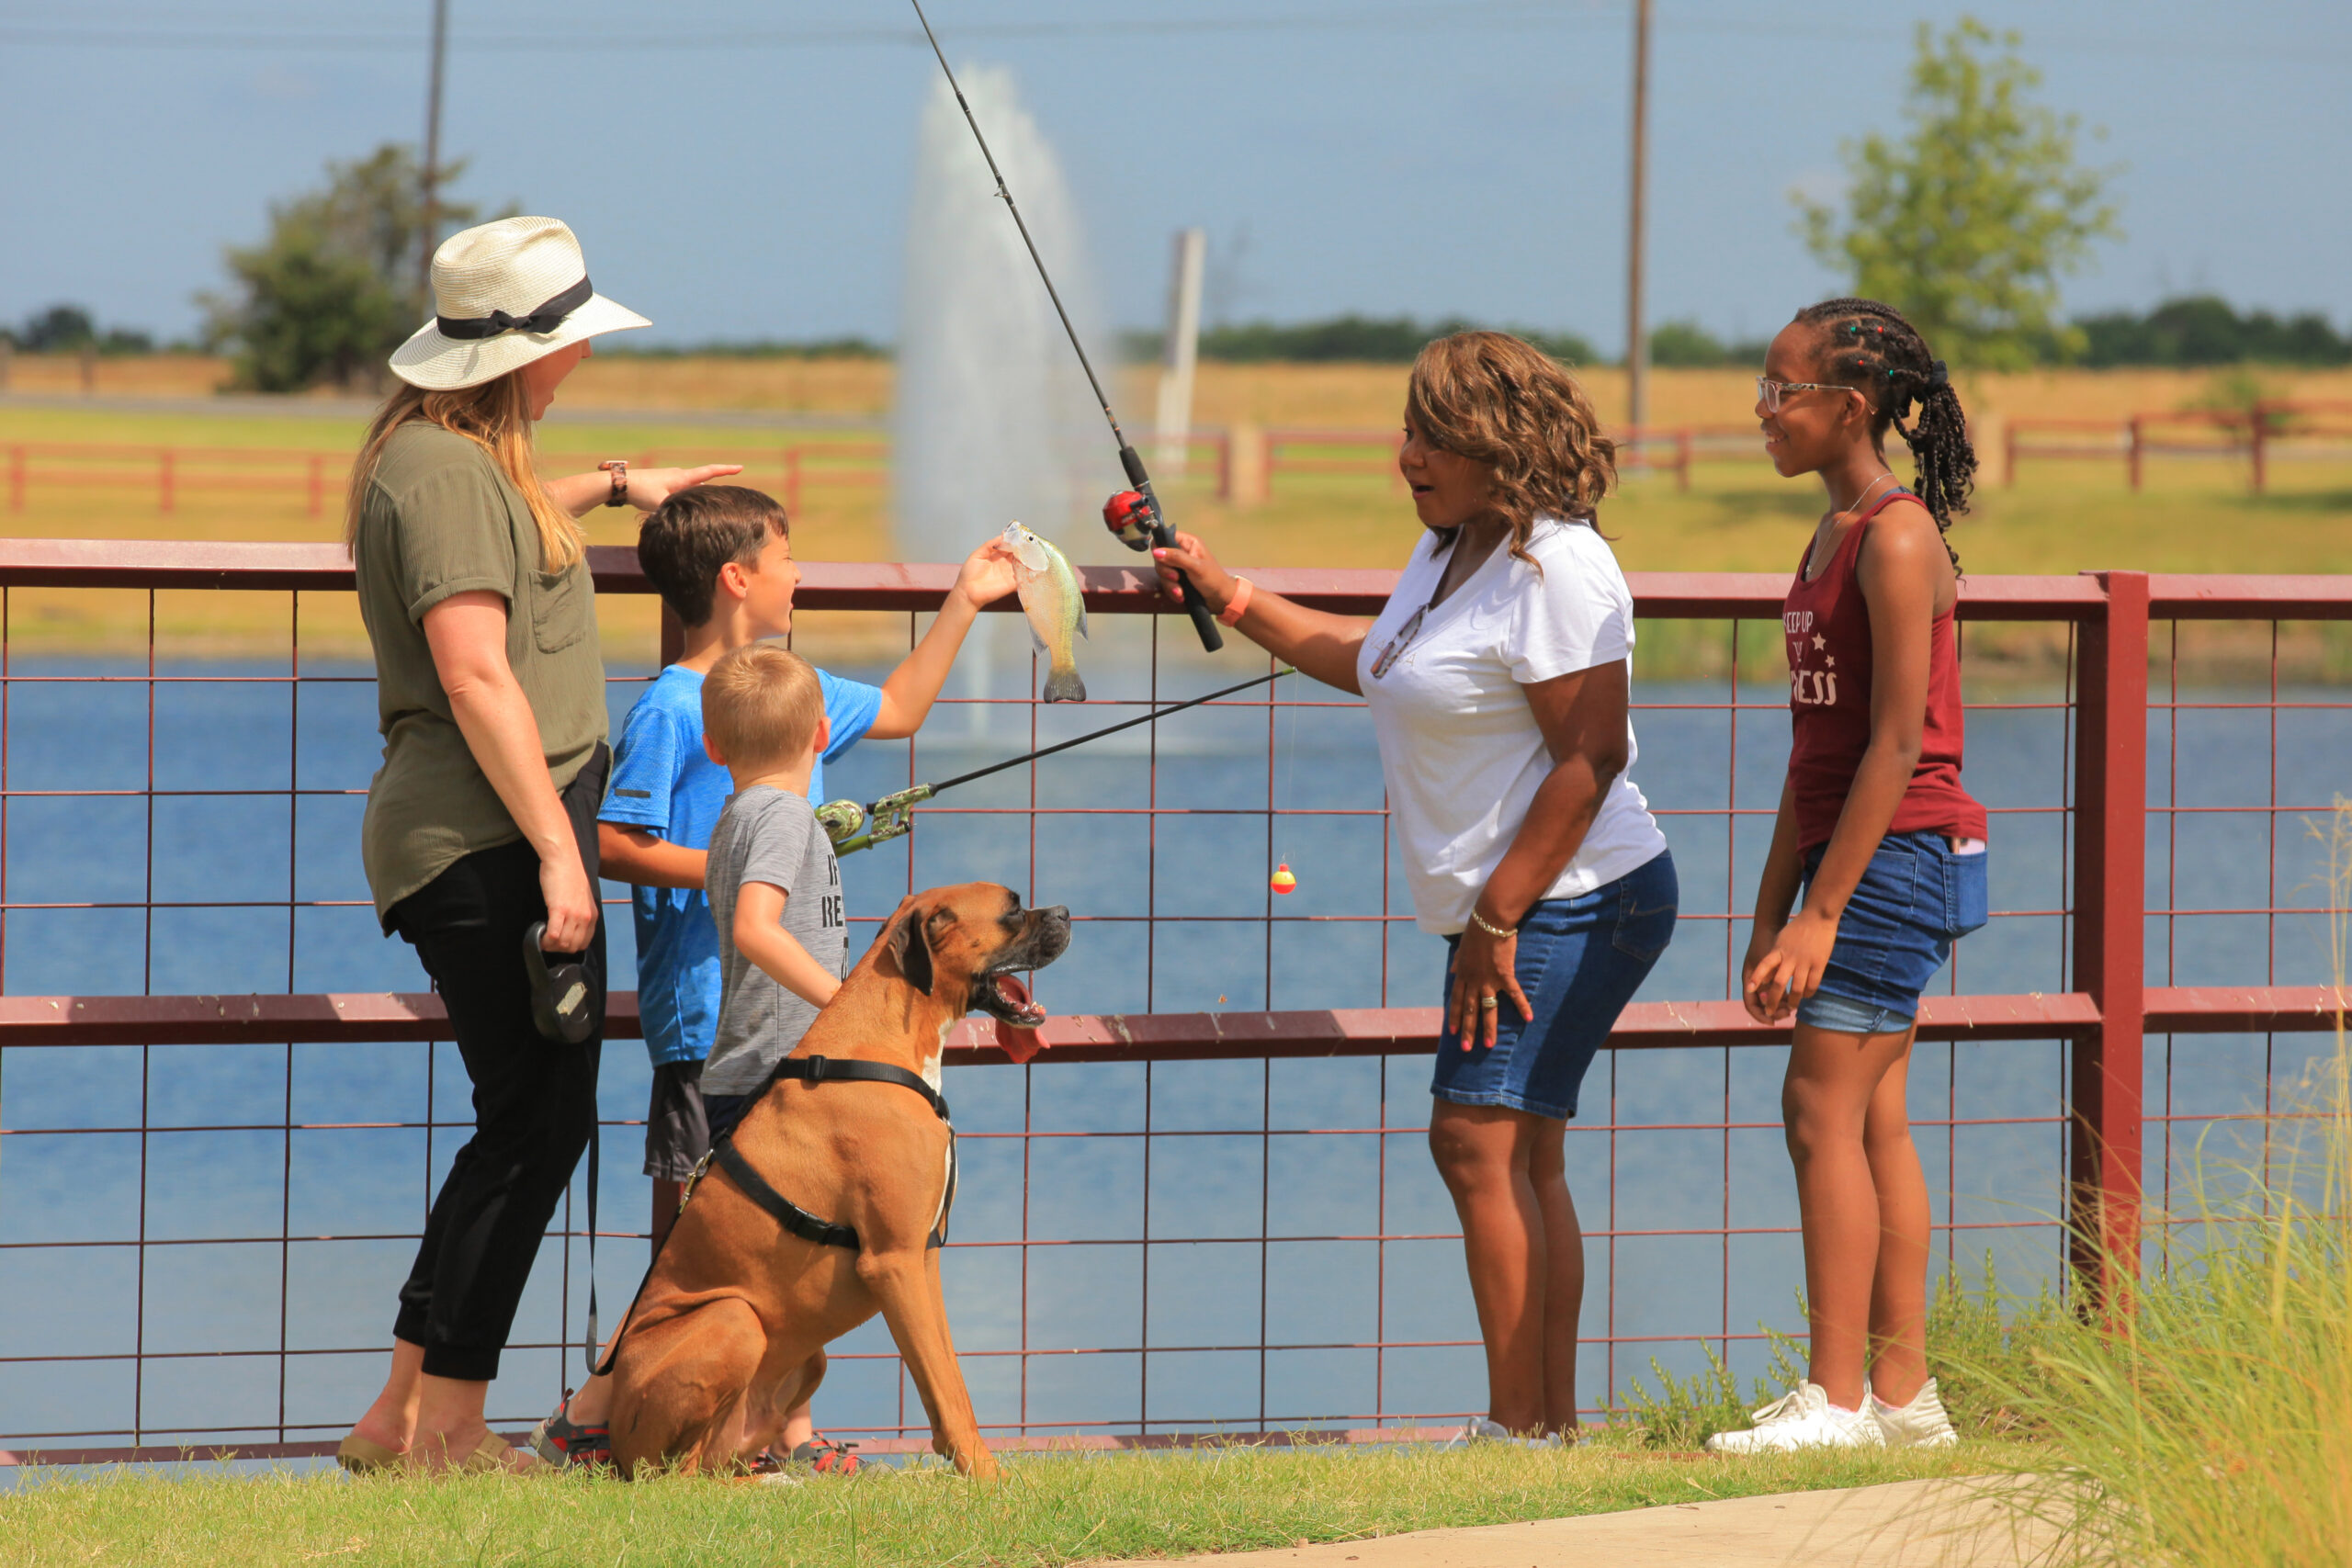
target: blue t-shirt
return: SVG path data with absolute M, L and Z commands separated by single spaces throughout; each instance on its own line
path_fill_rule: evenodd
M 633 705 L 624 722 L 599 818 L 605 822 L 642 829 L 681 848 L 708 850 L 712 831 L 733 789 L 729 773 L 710 761 L 705 749 L 701 705 L 703 673 L 674 665 L 664 668 Z M 650 1055 L 655 1065 L 705 1059 L 715 1038 L 721 997 L 721 967 L 715 919 L 704 890 L 639 886 L 632 888 L 641 1022 Z M 811 803 L 824 802 L 822 762 L 837 759 L 869 731 L 878 714 L 880 689 L 818 671 L 831 736 L 810 778 Z

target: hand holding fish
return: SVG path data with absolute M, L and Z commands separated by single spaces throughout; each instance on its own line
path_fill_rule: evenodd
M 1001 536 L 994 536 L 972 552 L 961 566 L 953 592 L 977 611 L 1015 591 L 1018 585 L 1016 559 L 1012 547 Z

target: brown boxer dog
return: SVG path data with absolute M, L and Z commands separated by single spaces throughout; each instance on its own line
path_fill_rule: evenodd
M 945 1035 L 969 1010 L 1028 1029 L 1045 1019 L 1011 974 L 1051 964 L 1069 945 L 1067 909 L 1025 910 L 1010 888 L 980 882 L 910 896 L 779 1071 L 818 1074 L 816 1081 L 780 1075 L 745 1112 L 731 1134 L 732 1154 L 707 1159 L 636 1301 L 616 1352 L 611 1451 L 623 1475 L 652 1464 L 704 1472 L 737 1468 L 779 1437 L 786 1414 L 823 1379 L 826 1345 L 881 1312 L 920 1393 L 938 1451 L 972 1477 L 994 1479 L 999 1467 L 980 1438 L 944 1313 L 937 1249 L 952 1199 L 952 1130 L 935 1097 Z M 876 1063 L 920 1076 L 933 1093 L 896 1081 L 843 1081 L 828 1068 Z

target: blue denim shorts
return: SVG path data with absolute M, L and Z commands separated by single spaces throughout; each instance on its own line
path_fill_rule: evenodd
M 1952 942 L 1984 924 L 1988 917 L 1987 852 L 1956 855 L 1944 833 L 1926 830 L 1885 836 L 1847 904 L 1819 989 L 1798 1007 L 1797 1022 L 1826 1030 L 1860 1034 L 1896 1032 L 1912 1025 L 1921 994 L 1949 956 Z M 1827 845 L 1805 852 L 1803 880 L 1809 890 Z
M 1636 870 L 1584 896 L 1536 903 L 1520 924 L 1514 975 L 1533 1012 L 1532 1020 L 1522 1020 L 1510 1000 L 1501 1001 L 1496 1046 L 1464 1051 L 1449 1026 L 1441 1035 L 1431 1091 L 1434 1098 L 1463 1105 L 1500 1106 L 1557 1120 L 1574 1118 L 1582 1077 L 1618 1017 L 1668 945 L 1676 922 L 1679 886 L 1670 852 L 1663 852 Z M 1444 995 L 1451 994 L 1458 937 L 1450 938 Z

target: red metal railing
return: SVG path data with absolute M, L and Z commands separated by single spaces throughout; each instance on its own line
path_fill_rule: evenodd
M 349 809 L 361 789 L 304 767 L 322 705 L 369 678 L 303 658 L 302 599 L 350 592 L 350 567 L 335 546 L 24 540 L 0 543 L 0 961 L 13 978 L 31 922 L 113 911 L 136 919 L 147 988 L 170 942 L 157 919 L 283 914 L 287 959 L 282 994 L 0 996 L 0 1290 L 26 1300 L 74 1259 L 125 1258 L 136 1310 L 107 1338 L 0 1316 L 0 1438 L 54 1457 L 163 1458 L 203 1443 L 254 1453 L 322 1453 L 358 1404 L 316 1391 L 380 1376 L 384 1314 L 436 1171 L 469 1126 L 435 1042 L 446 1026 L 430 995 L 297 991 L 324 917 L 368 921 L 359 889 L 319 885 L 305 812 Z M 1201 716 L 1262 735 L 1263 784 L 1180 798 L 1161 774 L 1193 767 L 1204 732 L 1146 729 L 1130 794 L 1069 794 L 1046 764 L 1001 795 L 938 802 L 895 874 L 908 887 L 969 875 L 957 845 L 985 849 L 1030 897 L 1072 904 L 1090 969 L 1132 972 L 1133 1010 L 1055 1017 L 1036 1064 L 1012 1068 L 968 1025 L 949 1055 L 969 1165 L 948 1277 L 964 1360 L 992 1438 L 1156 1442 L 1188 1429 L 1409 1428 L 1460 1414 L 1479 1390 L 1468 1302 L 1430 1292 L 1460 1276 L 1456 1235 L 1429 1177 L 1416 1065 L 1435 1044 L 1435 999 L 1393 969 L 1428 971 L 1429 948 L 1385 873 L 1352 904 L 1202 895 L 1198 867 L 1270 862 L 1281 834 L 1362 832 L 1360 865 L 1385 818 L 1375 795 L 1306 803 L 1277 762 L 1300 722 L 1356 723 L 1353 702 L 1289 682 Z M 1996 897 L 1994 928 L 1963 946 L 1946 993 L 1927 999 L 1913 1090 L 1948 1264 L 1986 1244 L 2055 1246 L 2061 1220 L 1981 1198 L 2018 1168 L 2064 1173 L 2072 1219 L 2120 1240 L 2173 1180 L 2177 1137 L 2248 1109 L 2174 1101 L 2177 1041 L 2253 1035 L 2264 1042 L 2256 1098 L 2267 1106 L 2278 1039 L 2334 1027 L 2333 995 L 2281 962 L 2278 932 L 2312 912 L 2279 870 L 2298 817 L 2327 808 L 2296 738 L 2331 733 L 2352 760 L 2352 694 L 2290 684 L 2301 643 L 2352 617 L 2352 580 L 2107 575 L 1971 580 L 1962 611 L 1974 721 L 2042 726 L 2059 782 L 2042 799 L 1989 779 L 1996 846 L 2047 844 L 2047 890 Z M 1613 1403 L 1646 1357 L 1705 1344 L 1740 1357 L 1757 1341 L 1732 1304 L 1747 1275 L 1789 1276 L 1793 1210 L 1733 1178 L 1777 1140 L 1771 1048 L 1785 1042 L 1733 1002 L 1741 920 L 1778 777 L 1741 780 L 1741 759 L 1786 731 L 1778 677 L 1742 674 L 1778 637 L 1777 576 L 1635 574 L 1645 622 L 1730 622 L 1722 678 L 1686 691 L 1642 679 L 1643 779 L 1685 864 L 1680 951 L 1715 977 L 1629 1009 L 1591 1077 L 1569 1146 L 1595 1273 L 1586 1314 L 1590 1399 Z M 12 629 L 11 591 L 123 588 L 157 595 L 221 589 L 289 595 L 283 667 L 213 671 L 147 654 L 134 670 L 28 661 Z M 190 785 L 157 761 L 178 702 L 231 681 L 287 694 L 286 782 Z M 1104 710 L 1179 696 L 1207 683 L 1138 570 L 1083 570 L 1100 650 L 1089 673 Z M 161 814 L 234 796 L 285 814 L 284 896 L 174 895 Z M 550 1240 L 492 1410 L 503 1424 L 532 1419 L 563 1380 L 582 1301 L 577 1202 Z M 137 778 L 32 777 L 26 706 L 40 693 L 130 694 L 116 723 Z M 195 1137 L 277 1139 L 277 1185 L 198 1235 L 159 1222 Z M 885 1337 L 871 1328 L 843 1343 L 825 1400 L 881 1448 L 922 1447 L 922 1420 Z M 118 806 L 144 814 L 145 883 L 68 898 L 10 870 L 61 832 L 99 836 Z M 799 593 L 803 637 L 842 611 L 919 614 L 940 602 L 951 567 L 809 563 Z M 97 1046 L 137 1051 L 137 1101 L 21 1121 L 23 1064 Z M 198 1247 L 237 1255 L 276 1289 L 191 1339 L 159 1291 Z M 61 1235 L 33 1226 L 53 1168 L 135 1147 L 136 1197 Z M 424 1099 L 303 1108 L 315 1047 L 422 1075 Z M 2245 829 L 2271 868 L 2243 897 L 2197 887 L 2181 846 L 2218 822 Z M 300 1312 L 305 1255 L 370 1247 L 370 1282 L 322 1326 Z M 1371 614 L 1390 586 L 1386 572 L 1263 571 L 1261 584 L 1339 613 Z M 2040 641 L 2049 688 L 1980 689 L 1974 642 L 2006 623 Z M 2054 984 L 1972 995 L 1960 971 L 2000 941 L 2052 956 Z M 2199 722 L 2267 727 L 2268 754 L 2233 739 L 2231 777 L 2261 775 L 2262 790 L 2207 800 Z M 2267 691 L 2204 693 L 2191 682 L 2209 630 L 2269 670 Z M 182 1112 L 172 1085 L 224 1082 L 266 1060 L 280 1076 L 220 1114 Z M 397 1147 L 411 1220 L 388 1225 L 369 1204 L 370 1148 Z M 2199 969 L 2199 935 L 2219 920 L 2260 923 L 2260 955 Z M 81 1421 L 22 1418 L 40 1377 L 86 1380 Z M 1080 725 L 1022 696 L 975 699 L 1045 739 Z M 1052 847 L 1110 826 L 1125 834 L 1077 886 Z M 237 1371 L 250 1398 L 205 1412 L 175 1393 L 190 1377 Z M 1708 724 L 1702 763 L 1664 771 L 1656 738 L 1679 724 Z M 601 592 L 646 592 L 631 551 L 596 550 Z M 628 1178 L 610 1175 L 604 1234 L 636 1235 Z M 1226 942 L 1214 979 L 1170 957 L 1194 940 Z M 611 1247 L 604 1288 L 624 1292 L 639 1263 Z M 922 739 L 905 749 L 908 782 L 942 772 Z M 891 871 L 881 852 L 848 871 L 854 892 Z M 634 997 L 618 995 L 612 1034 L 634 1032 Z M 1100 976 L 1046 974 L 1046 998 Z M 608 1054 L 607 1078 L 637 1070 L 625 1043 Z M 2169 670 L 2164 701 L 2148 702 L 2151 664 Z M 1204 1184 L 1232 1200 L 1206 1210 L 1188 1191 Z

